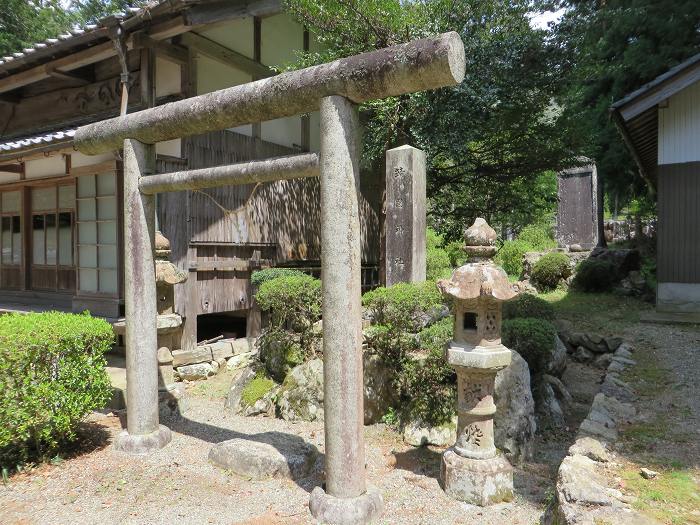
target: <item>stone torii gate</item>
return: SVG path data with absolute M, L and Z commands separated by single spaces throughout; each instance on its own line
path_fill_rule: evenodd
M 365 523 L 381 514 L 383 503 L 380 493 L 366 489 L 363 425 L 363 376 L 362 363 L 359 192 L 360 135 L 357 103 L 459 84 L 465 75 L 465 56 L 463 44 L 457 32 L 448 33 L 287 73 L 84 126 L 75 133 L 75 147 L 83 153 L 92 155 L 123 148 L 124 168 L 126 353 L 127 379 L 127 428 L 114 443 L 118 450 L 143 454 L 165 446 L 171 439 L 170 429 L 159 424 L 158 410 L 157 317 L 154 266 L 155 193 L 161 192 L 319 176 L 321 184 L 321 214 L 325 436 L 326 491 L 318 486 L 311 495 L 310 508 L 316 520 L 336 524 Z M 302 154 L 245 163 L 165 174 L 155 174 L 155 143 L 183 137 L 320 110 L 321 135 L 320 154 Z

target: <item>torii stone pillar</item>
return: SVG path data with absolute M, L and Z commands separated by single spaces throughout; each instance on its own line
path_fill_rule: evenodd
M 147 145 L 135 140 L 127 139 L 124 143 L 124 241 L 125 261 L 124 276 L 126 321 L 127 421 L 127 430 L 120 433 L 114 443 L 115 449 L 137 454 L 143 454 L 162 447 L 171 441 L 171 431 L 166 427 L 159 424 L 157 338 L 157 300 L 154 256 L 155 242 L 155 196 L 141 194 L 138 186 L 140 177 L 155 172 L 155 145 Z
M 322 523 L 345 525 L 367 523 L 381 514 L 383 507 L 381 495 L 375 491 L 368 491 L 366 486 L 363 418 L 363 375 L 361 309 L 361 253 L 358 197 L 360 190 L 359 164 L 361 144 L 357 106 L 343 96 L 330 96 L 322 99 L 320 106 L 321 146 L 320 157 L 323 320 L 325 448 L 326 491 L 317 486 L 311 494 L 310 509 L 314 517 Z

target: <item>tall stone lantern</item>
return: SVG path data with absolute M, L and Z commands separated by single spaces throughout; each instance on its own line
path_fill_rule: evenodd
M 506 458 L 497 451 L 494 442 L 494 417 L 496 410 L 494 399 L 495 375 L 511 363 L 511 351 L 501 344 L 502 303 L 515 296 L 504 270 L 489 260 L 495 253 L 496 232 L 481 218 L 477 218 L 473 225 L 465 230 L 466 251 L 469 256 L 469 263 L 455 270 L 449 280 L 443 280 L 438 283 L 439 289 L 453 300 L 455 317 L 454 338 L 446 350 L 447 362 L 455 368 L 458 380 L 458 394 L 457 409 L 458 415 L 457 438 L 455 445 L 442 455 L 441 478 L 445 492 L 454 499 L 482 506 L 511 500 L 513 496 L 513 480 L 512 467 Z

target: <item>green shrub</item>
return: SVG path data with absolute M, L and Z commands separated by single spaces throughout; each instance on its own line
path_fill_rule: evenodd
M 268 268 L 253 272 L 251 276 L 251 285 L 260 287 L 259 286 L 266 282 L 279 277 L 302 276 L 307 275 L 303 272 L 295 269 L 287 268 L 276 268 Z
M 505 270 L 508 275 L 514 278 L 519 278 L 523 271 L 523 257 L 526 251 L 532 251 L 532 247 L 528 244 L 519 240 L 513 241 L 505 241 L 494 258 L 494 262 Z
M 530 248 L 526 251 L 543 251 L 557 247 L 551 229 L 548 225 L 540 224 L 533 224 L 525 227 L 521 230 L 517 237 L 518 240 L 530 246 Z
M 272 326 L 279 327 L 286 326 L 300 332 L 300 328 L 308 328 L 321 318 L 321 281 L 305 274 L 300 273 L 299 275 L 285 275 L 264 281 L 261 285 L 255 297 L 261 310 L 270 312 L 270 321 Z
M 551 321 L 555 319 L 555 311 L 553 306 L 548 302 L 534 295 L 527 293 L 523 293 L 504 303 L 502 315 L 503 319 L 526 318 L 533 318 Z
M 557 252 L 551 252 L 542 256 L 534 265 L 531 274 L 531 279 L 536 287 L 541 291 L 550 291 L 556 289 L 561 280 L 565 280 L 571 275 L 570 260 L 566 254 Z
M 362 299 L 363 304 L 371 314 L 374 323 L 387 326 L 395 331 L 401 331 L 409 333 L 415 333 L 419 331 L 424 323 L 426 315 L 430 316 L 443 309 L 443 300 L 440 292 L 434 282 L 427 281 L 422 283 L 401 283 L 388 287 L 381 287 L 365 293 Z
M 49 312 L 23 315 L 15 314 L 0 316 L 0 467 L 10 467 L 29 460 L 44 458 L 75 438 L 77 425 L 90 411 L 105 407 L 111 396 L 110 380 L 105 370 L 104 353 L 109 350 L 114 340 L 113 328 L 104 321 L 85 314 L 79 315 Z
M 445 250 L 447 253 L 450 261 L 450 265 L 454 268 L 456 268 L 466 264 L 468 258 L 464 248 L 464 242 L 452 241 L 445 246 Z
M 573 282 L 574 287 L 586 292 L 594 292 L 609 291 L 618 280 L 616 269 L 613 263 L 609 261 L 592 258 L 581 261 L 577 267 Z
M 453 268 L 448 251 L 443 248 L 444 238 L 428 227 L 426 241 L 426 279 L 429 281 L 436 281 L 436 280 L 449 277 Z
M 502 325 L 502 343 L 509 348 L 518 352 L 527 362 L 532 375 L 538 375 L 546 372 L 548 364 L 555 349 L 555 340 L 556 330 L 552 323 L 546 320 L 531 318 L 517 318 L 505 320 Z

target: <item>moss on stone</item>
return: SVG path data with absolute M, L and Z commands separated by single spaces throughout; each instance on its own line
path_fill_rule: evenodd
M 252 406 L 260 399 L 261 399 L 274 388 L 275 382 L 271 379 L 267 377 L 262 373 L 258 373 L 244 388 L 241 394 L 242 403 L 247 406 Z

